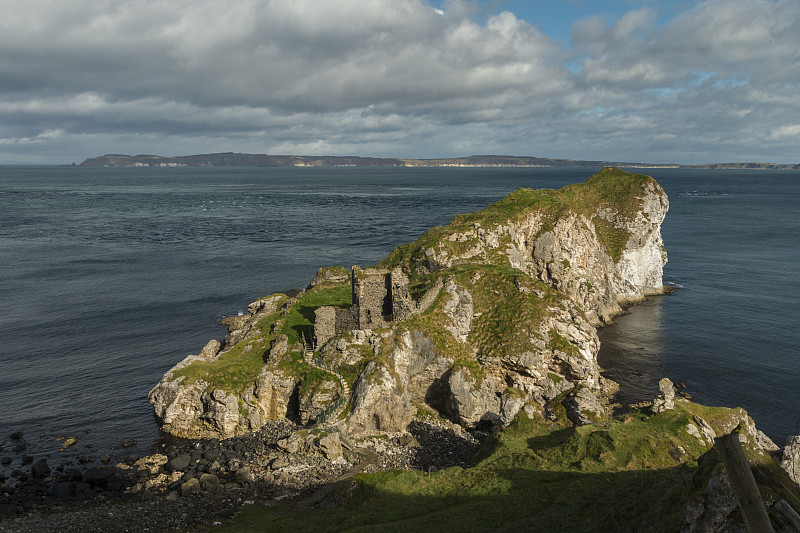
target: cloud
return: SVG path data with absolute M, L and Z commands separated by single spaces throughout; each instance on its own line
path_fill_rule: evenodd
M 721 157 L 772 155 L 792 159 L 788 146 L 797 141 L 799 66 L 800 0 L 706 0 L 663 23 L 655 6 L 632 10 L 617 19 L 587 18 L 575 25 L 570 50 L 549 38 L 542 30 L 506 11 L 482 16 L 476 3 L 452 0 L 441 11 L 423 0 L 171 0 L 75 0 L 67 4 L 52 0 L 33 0 L 6 5 L 0 28 L 0 160 L 72 160 L 108 152 L 166 152 L 174 154 L 229 150 L 280 153 L 318 153 L 421 157 L 497 151 L 543 156 L 651 160 L 687 159 L 681 147 L 705 146 Z

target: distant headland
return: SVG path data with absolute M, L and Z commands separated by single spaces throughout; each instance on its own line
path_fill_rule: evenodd
M 725 169 L 800 169 L 800 164 L 783 164 L 750 162 L 714 163 L 694 165 L 664 164 L 655 163 L 559 159 L 526 156 L 480 155 L 452 158 L 416 159 L 382 158 L 351 156 L 309 156 L 252 154 L 228 152 L 222 153 L 176 156 L 110 154 L 86 159 L 79 166 L 92 167 L 207 167 L 233 166 L 246 167 L 548 167 L 571 168 L 600 168 L 608 166 L 630 168 L 702 168 Z

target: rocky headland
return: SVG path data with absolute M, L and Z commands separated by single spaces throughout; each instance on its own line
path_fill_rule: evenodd
M 30 511 L 30 500 L 13 496 L 31 492 L 40 506 L 100 498 L 117 502 L 116 517 L 130 516 L 130 524 L 141 526 L 144 506 L 165 506 L 167 519 L 146 526 L 152 530 L 188 528 L 229 517 L 245 502 L 264 502 L 266 511 L 290 501 L 293 508 L 344 507 L 359 497 L 358 486 L 373 483 L 362 476 L 343 492 L 343 483 L 357 474 L 391 469 L 418 473 L 470 471 L 479 486 L 506 474 L 494 469 L 508 457 L 528 457 L 536 469 L 562 473 L 570 488 L 600 501 L 591 482 L 575 482 L 569 471 L 621 476 L 620 485 L 652 490 L 652 480 L 624 477 L 627 472 L 670 471 L 671 499 L 652 507 L 668 527 L 655 530 L 738 531 L 743 525 L 731 487 L 714 452 L 715 439 L 734 432 L 742 442 L 775 524 L 790 532 L 799 506 L 800 441 L 791 438 L 784 450 L 773 444 L 741 409 L 706 408 L 676 396 L 672 383 L 665 379 L 653 405 L 611 416 L 615 384 L 603 377 L 597 362 L 599 343 L 596 330 L 632 303 L 663 293 L 662 270 L 667 258 L 659 230 L 668 208 L 667 195 L 653 178 L 608 167 L 584 182 L 557 190 L 521 189 L 479 212 L 455 217 L 449 225 L 433 228 L 416 241 L 399 247 L 380 263 L 368 268 L 323 267 L 303 292 L 270 294 L 251 303 L 246 314 L 223 320 L 230 333 L 175 365 L 148 394 L 163 431 L 184 440 L 149 456 L 86 469 L 38 467 L 4 496 L 11 511 Z M 13 526 L 33 531 L 54 518 L 35 515 L 15 521 Z M 105 515 L 87 523 L 72 511 L 57 516 L 94 527 Z M 646 518 L 636 510 L 623 527 Z M 453 490 L 460 494 L 475 490 L 471 485 Z M 425 483 L 446 483 L 446 476 Z
M 198 355 L 190 355 L 169 371 L 148 396 L 165 431 L 186 438 L 225 438 L 256 430 L 268 420 L 292 419 L 317 426 L 321 419 L 356 437 L 404 430 L 420 406 L 467 428 L 508 424 L 520 410 L 544 414 L 547 404 L 563 394 L 575 423 L 584 423 L 603 414 L 604 389 L 614 385 L 603 381 L 596 359 L 599 343 L 595 329 L 633 302 L 662 292 L 662 268 L 667 259 L 659 229 L 669 206 L 665 192 L 653 179 L 608 167 L 585 183 L 554 190 L 519 190 L 480 212 L 456 217 L 448 226 L 433 228 L 415 242 L 399 247 L 375 268 L 346 270 L 340 267 L 321 269 L 306 291 L 294 297 L 276 293 L 250 304 L 247 315 L 226 320 L 230 333 L 223 342 L 211 340 Z M 337 422 L 331 424 L 331 405 L 343 403 Z

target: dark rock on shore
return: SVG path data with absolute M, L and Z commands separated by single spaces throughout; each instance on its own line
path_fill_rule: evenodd
M 31 468 L 31 474 L 35 477 L 39 478 L 41 477 L 45 477 L 51 473 L 51 470 L 47 463 L 46 459 L 41 459 L 33 464 Z
M 287 421 L 266 424 L 259 432 L 221 441 L 203 440 L 162 447 L 161 452 L 137 460 L 131 465 L 72 467 L 62 465 L 52 468 L 43 460 L 34 462 L 31 475 L 16 470 L 11 480 L 0 482 L 0 532 L 80 531 L 173 531 L 177 529 L 194 530 L 200 525 L 229 518 L 247 501 L 259 502 L 288 498 L 307 498 L 330 480 L 354 470 L 369 472 L 390 469 L 416 469 L 432 471 L 456 465 L 468 466 L 479 445 L 479 440 L 459 426 L 443 420 L 413 421 L 407 433 L 395 434 L 388 439 L 376 437 L 345 444 L 338 433 L 300 438 L 298 453 L 288 453 L 278 446 L 278 442 L 297 433 L 298 427 Z M 45 478 L 33 474 L 34 467 Z

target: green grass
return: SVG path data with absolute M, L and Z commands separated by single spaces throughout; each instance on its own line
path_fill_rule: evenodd
M 473 321 L 473 330 L 470 335 L 470 339 L 482 355 L 496 358 L 535 350 L 532 340 L 542 319 L 550 314 L 548 308 L 556 305 L 561 295 L 548 286 L 527 276 L 520 272 L 509 267 L 493 267 L 483 265 L 469 269 L 463 265 L 459 268 L 462 272 L 457 279 L 472 294 L 475 310 L 482 314 Z M 471 271 L 479 270 L 485 273 L 476 283 L 472 283 Z M 524 292 L 516 288 L 518 284 L 530 292 Z M 536 291 L 544 296 L 537 296 Z
M 322 306 L 328 306 L 349 307 L 352 303 L 352 291 L 350 281 L 320 286 L 299 295 L 297 301 L 285 317 L 281 333 L 287 335 L 290 344 L 300 342 L 300 332 L 305 330 L 307 339 L 312 330 L 315 317 L 315 310 Z
M 221 389 L 228 392 L 239 393 L 249 387 L 264 365 L 264 357 L 269 348 L 272 337 L 270 332 L 272 327 L 280 318 L 280 313 L 276 312 L 265 317 L 256 326 L 261 332 L 260 336 L 241 341 L 212 361 L 196 361 L 183 368 L 173 372 L 173 380 L 184 376 L 184 383 L 188 384 L 201 379 L 208 383 L 207 389 Z
M 626 246 L 630 236 L 627 231 L 621 231 L 612 223 L 596 215 L 592 220 L 597 235 L 599 239 L 604 245 L 608 253 L 614 261 L 619 261 Z
M 560 351 L 570 355 L 577 355 L 578 351 L 577 347 L 571 343 L 554 329 L 550 329 L 550 337 L 548 347 L 549 348 L 554 351 Z
M 208 383 L 207 389 L 221 389 L 227 392 L 241 393 L 252 385 L 265 363 L 265 356 L 274 337 L 273 328 L 286 335 L 290 345 L 300 343 L 300 332 L 305 330 L 307 339 L 313 331 L 314 313 L 318 307 L 328 305 L 344 307 L 351 305 L 351 290 L 349 282 L 327 283 L 301 294 L 286 316 L 282 318 L 280 311 L 267 316 L 256 325 L 259 334 L 238 343 L 213 361 L 197 361 L 173 373 L 174 380 L 182 376 L 187 384 L 201 379 Z M 332 379 L 328 374 L 303 364 L 301 354 L 288 354 L 283 362 L 284 368 L 302 379 L 305 390 L 313 389 L 324 381 Z
M 447 252 L 452 257 L 456 257 L 475 246 L 476 237 L 460 242 L 449 241 L 448 236 L 470 232 L 475 223 L 487 229 L 523 219 L 535 213 L 540 215 L 540 233 L 552 230 L 557 221 L 569 213 L 580 214 L 593 221 L 599 239 L 614 261 L 619 260 L 630 235 L 623 225 L 617 226 L 595 215 L 598 209 L 609 209 L 619 221 L 628 221 L 641 210 L 641 199 L 644 195 L 643 186 L 656 183 L 653 178 L 640 174 L 634 174 L 615 168 L 605 168 L 591 177 L 587 182 L 567 186 L 559 190 L 523 188 L 513 192 L 499 201 L 475 213 L 456 215 L 448 226 L 440 226 L 432 228 L 416 241 L 398 247 L 377 266 L 391 268 L 401 264 L 408 273 L 419 272 L 426 258 L 425 251 L 430 248 Z M 504 253 L 508 237 L 503 235 L 499 248 L 488 252 L 488 258 L 476 258 L 469 261 L 507 264 L 507 259 Z
M 465 469 L 454 467 L 432 474 L 415 471 L 394 471 L 365 475 L 341 484 L 322 508 L 296 510 L 291 502 L 284 502 L 273 508 L 247 506 L 234 521 L 214 530 L 231 532 L 252 531 L 351 531 L 355 532 L 472 531 L 642 531 L 666 532 L 679 531 L 686 502 L 701 489 L 718 462 L 715 453 L 683 430 L 697 413 L 714 425 L 732 419 L 734 409 L 715 410 L 694 404 L 681 404 L 677 410 L 655 415 L 639 411 L 601 424 L 576 428 L 518 416 L 512 425 L 485 442 L 472 467 Z M 765 484 L 761 492 L 775 490 Z M 687 453 L 683 454 L 676 451 L 680 445 Z M 775 465 L 768 457 L 762 460 Z
M 300 382 L 299 392 L 302 397 L 312 391 L 318 390 L 323 383 L 328 382 L 332 382 L 338 385 L 338 379 L 333 373 L 311 366 L 305 362 L 302 352 L 288 352 L 276 365 L 287 373 L 298 378 Z

